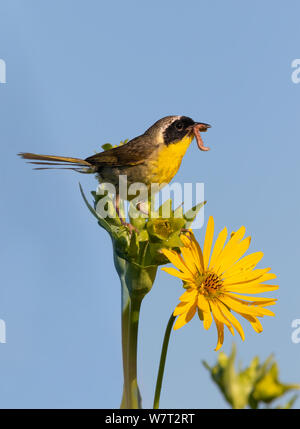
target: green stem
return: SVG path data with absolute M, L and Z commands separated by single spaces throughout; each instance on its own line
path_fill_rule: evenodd
M 122 400 L 121 405 L 121 409 L 137 409 L 141 408 L 141 398 L 137 381 L 137 356 L 138 334 L 139 316 L 141 303 L 146 294 L 150 291 L 154 282 L 157 270 L 157 266 L 143 267 L 137 264 L 131 263 L 118 256 L 114 248 L 114 260 L 116 269 L 120 278 L 122 290 L 122 347 L 123 363 L 124 383 Z
M 138 335 L 139 316 L 141 303 L 144 296 L 137 294 L 133 294 L 131 297 L 131 302 L 129 316 L 129 334 L 127 364 L 127 368 L 125 378 L 125 384 L 127 387 L 127 404 L 129 409 L 141 409 L 141 403 L 137 380 L 137 357 Z
M 163 378 L 166 359 L 169 341 L 172 328 L 173 325 L 176 318 L 173 314 L 172 314 L 168 322 L 165 333 L 162 348 L 159 367 L 157 378 L 155 393 L 153 407 L 153 409 L 157 409 L 159 408 L 159 404 L 162 384 Z
M 131 301 L 129 295 L 126 285 L 125 278 L 120 276 L 121 284 L 121 305 L 122 323 L 121 327 L 122 337 L 122 353 L 123 369 L 124 383 L 122 400 L 120 408 L 123 409 L 129 409 L 128 400 L 130 392 L 125 381 L 127 371 L 128 363 L 128 357 L 129 351 L 128 353 L 129 340 L 128 342 L 129 334 L 129 319 L 130 305 Z
M 121 324 L 122 346 L 122 351 L 123 373 L 124 379 L 123 392 L 122 399 L 120 407 L 122 409 L 128 409 L 129 407 L 128 399 L 130 396 L 130 391 L 127 381 L 126 383 L 127 375 L 128 360 L 129 334 L 129 317 L 131 301 L 128 289 L 126 282 L 126 275 L 127 263 L 124 259 L 117 256 L 116 252 L 114 252 L 114 260 L 115 266 L 119 276 L 121 285 Z

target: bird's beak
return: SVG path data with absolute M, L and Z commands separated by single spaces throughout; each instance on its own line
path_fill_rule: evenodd
M 211 128 L 211 125 L 204 123 L 197 122 L 193 125 L 195 126 L 196 125 L 199 131 L 204 132 L 206 132 L 208 128 Z
M 209 127 L 210 129 L 211 125 L 204 123 L 199 122 L 195 122 L 190 128 L 190 131 L 193 132 L 194 135 L 196 139 L 198 147 L 201 151 L 208 151 L 209 149 L 208 147 L 204 146 L 204 144 L 200 134 L 200 132 L 206 132 Z

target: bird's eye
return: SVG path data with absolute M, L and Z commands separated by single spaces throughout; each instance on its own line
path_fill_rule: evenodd
M 183 125 L 182 122 L 178 122 L 176 125 L 176 129 L 180 131 L 181 130 L 183 129 Z

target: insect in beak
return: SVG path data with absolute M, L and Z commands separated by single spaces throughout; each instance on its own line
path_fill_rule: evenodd
M 209 127 L 210 129 L 211 125 L 204 123 L 196 122 L 195 124 L 190 127 L 190 131 L 193 132 L 194 135 L 196 139 L 198 147 L 201 151 L 206 151 L 210 150 L 209 147 L 207 147 L 205 146 L 201 137 L 200 132 L 206 132 Z

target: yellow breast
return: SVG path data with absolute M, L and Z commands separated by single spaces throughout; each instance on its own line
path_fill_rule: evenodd
M 151 161 L 149 167 L 149 177 L 151 183 L 157 183 L 161 184 L 170 182 L 176 174 L 181 164 L 182 159 L 186 152 L 194 136 L 192 135 L 190 136 L 186 136 L 185 138 L 178 142 L 167 145 L 163 144 L 161 148 L 158 151 L 156 159 Z

